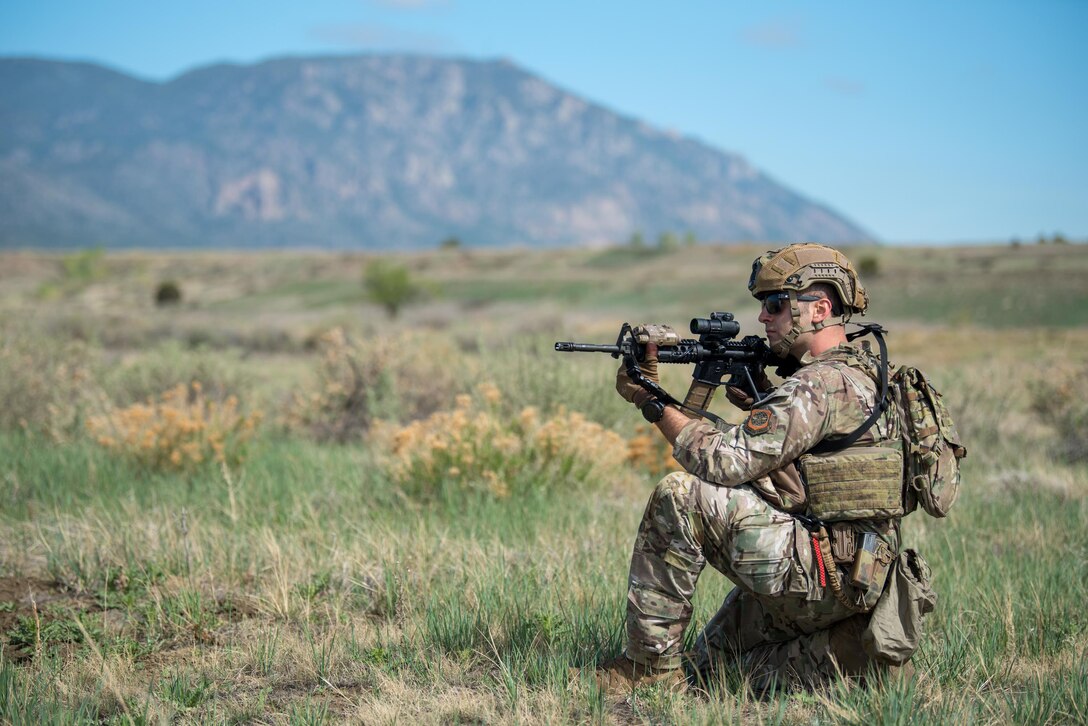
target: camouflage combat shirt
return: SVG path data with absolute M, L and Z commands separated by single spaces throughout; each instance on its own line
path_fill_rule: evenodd
M 673 456 L 689 472 L 713 484 L 730 487 L 749 483 L 773 504 L 793 512 L 805 502 L 796 500 L 803 492 L 784 495 L 767 475 L 794 462 L 804 453 L 826 438 L 848 436 L 870 416 L 880 395 L 876 378 L 880 360 L 865 347 L 842 345 L 815 356 L 807 354 L 800 360 L 802 367 L 766 398 L 754 405 L 745 422 L 722 430 L 701 419 L 684 426 L 675 443 Z M 884 414 L 857 444 L 894 438 L 894 418 Z

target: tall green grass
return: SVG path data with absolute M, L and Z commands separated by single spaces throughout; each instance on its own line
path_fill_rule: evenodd
M 73 424 L 60 436 L 48 426 L 20 426 L 16 410 L 6 412 L 0 442 L 0 723 L 370 722 L 925 723 L 1079 723 L 1088 719 L 1088 549 L 1088 469 L 1060 437 L 1079 423 L 1081 405 L 1060 403 L 1088 399 L 1083 375 L 1052 376 L 1062 365 L 1078 372 L 1085 362 L 1082 331 L 1072 329 L 1042 337 L 1029 331 L 961 326 L 918 329 L 917 314 L 948 316 L 968 303 L 929 285 L 893 326 L 892 353 L 897 363 L 920 362 L 945 393 L 968 446 L 961 501 L 945 521 L 914 514 L 905 521 L 905 538 L 930 560 L 940 598 L 916 661 L 917 680 L 863 688 L 839 684 L 814 694 L 778 694 L 759 700 L 746 691 L 742 673 L 726 672 L 707 699 L 647 687 L 622 700 L 605 697 L 588 678 L 594 665 L 621 649 L 628 558 L 653 477 L 624 463 L 606 471 L 542 466 L 505 498 L 449 480 L 398 487 L 390 477 L 385 454 L 365 430 L 343 444 L 323 443 L 305 431 L 271 423 L 254 441 L 242 465 L 225 470 L 211 463 L 180 472 L 153 470 L 99 447 Z M 565 407 L 628 437 L 641 419 L 611 391 L 616 362 L 604 356 L 560 357 L 550 351 L 553 340 L 598 335 L 630 306 L 699 314 L 743 299 L 744 266 L 717 250 L 694 249 L 650 257 L 570 252 L 526 261 L 516 255 L 411 260 L 414 269 L 458 281 L 467 302 L 472 278 L 521 274 L 535 263 L 545 275 L 652 275 L 661 263 L 693 269 L 694 281 L 660 280 L 640 291 L 612 282 L 586 294 L 593 314 L 547 321 L 515 305 L 548 303 L 551 282 L 514 290 L 509 279 L 494 280 L 495 290 L 511 290 L 500 315 L 526 316 L 519 334 L 467 303 L 451 330 L 430 329 L 448 384 L 417 381 L 440 409 L 452 406 L 452 394 L 489 380 L 502 392 L 493 415 L 513 418 L 527 405 L 549 414 Z M 133 354 L 92 341 L 79 355 L 107 399 L 121 406 L 186 377 L 205 378 L 275 414 L 278 379 L 310 393 L 319 353 L 293 348 L 289 362 L 241 349 L 230 352 L 156 344 Z M 334 308 L 348 288 L 333 286 L 327 297 L 295 283 L 292 265 L 256 260 L 262 281 L 250 294 L 272 291 L 266 301 L 293 315 L 302 307 Z M 879 253 L 884 274 L 873 294 L 896 291 L 895 271 L 914 273 L 922 285 L 958 254 L 947 250 L 914 259 L 893 250 Z M 64 343 L 33 323 L 20 334 L 19 356 L 41 352 L 32 369 L 54 375 Z M 708 570 L 699 583 L 690 640 L 732 587 L 726 579 Z M 719 261 L 739 288 L 717 287 L 706 268 Z M 2 388 L 12 406 L 31 405 L 19 386 Z M 412 376 L 398 381 L 385 405 L 407 395 Z M 667 370 L 666 386 L 679 390 L 687 372 Z M 971 276 L 986 273 L 972 256 L 963 265 Z M 314 269 L 335 275 L 337 266 L 322 260 Z M 327 329 L 333 318 L 313 318 L 313 329 Z M 1018 260 L 1018 270 L 1036 275 L 1035 264 Z M 1011 265 L 998 256 L 988 271 Z

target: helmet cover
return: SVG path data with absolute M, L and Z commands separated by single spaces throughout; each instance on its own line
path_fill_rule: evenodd
M 847 317 L 853 313 L 864 313 L 868 305 L 868 297 L 853 266 L 845 255 L 830 247 L 811 243 L 799 243 L 765 253 L 754 261 L 748 287 L 753 296 L 760 298 L 773 292 L 790 291 L 800 292 L 817 283 L 829 284 L 836 289 Z

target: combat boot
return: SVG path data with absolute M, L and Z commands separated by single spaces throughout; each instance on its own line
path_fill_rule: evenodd
M 670 690 L 681 693 L 687 689 L 687 683 L 682 669 L 656 669 L 636 663 L 622 653 L 611 660 L 597 667 L 594 673 L 594 678 L 599 688 L 610 695 L 622 695 L 631 693 L 637 686 L 663 684 Z
M 914 679 L 916 672 L 914 665 L 909 660 L 899 665 L 885 665 L 884 680 L 888 682 L 895 682 L 900 681 L 905 682 Z

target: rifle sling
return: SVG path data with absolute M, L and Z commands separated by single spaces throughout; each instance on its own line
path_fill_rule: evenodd
M 624 359 L 628 376 L 649 393 L 657 400 L 667 405 L 674 405 L 683 410 L 691 412 L 700 417 L 710 420 L 720 427 L 728 425 L 725 421 L 716 415 L 706 410 L 688 405 L 678 400 L 666 391 L 657 383 L 644 377 L 634 356 L 625 354 Z

